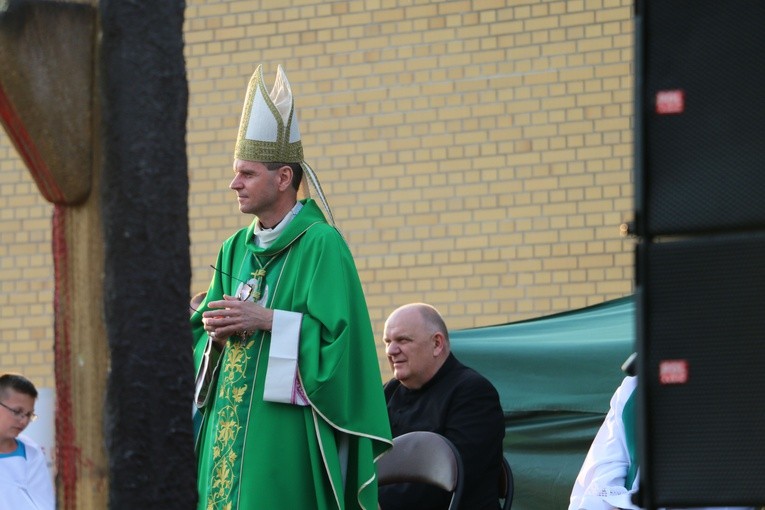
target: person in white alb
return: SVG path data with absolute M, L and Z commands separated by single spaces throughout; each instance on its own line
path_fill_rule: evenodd
M 38 393 L 33 383 L 21 375 L 13 374 L 2 374 L 0 378 L 0 441 L 0 509 L 15 510 L 55 510 L 55 493 L 45 456 L 40 446 L 29 438 L 21 434 L 31 421 L 35 420 L 34 406 Z

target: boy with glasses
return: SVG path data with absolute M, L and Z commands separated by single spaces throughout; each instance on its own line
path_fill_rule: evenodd
M 35 420 L 34 407 L 38 393 L 34 385 L 23 376 L 14 374 L 2 374 L 0 378 L 0 441 L 0 508 L 19 510 L 55 510 L 55 495 L 51 477 L 49 473 L 45 457 L 40 447 L 22 433 L 31 422 Z

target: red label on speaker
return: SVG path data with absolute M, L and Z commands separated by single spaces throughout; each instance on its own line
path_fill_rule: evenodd
M 688 380 L 688 364 L 686 360 L 665 360 L 660 362 L 659 367 L 659 382 L 662 384 L 685 384 Z
M 684 99 L 684 92 L 681 90 L 665 90 L 656 92 L 656 113 L 662 115 L 675 114 L 679 114 L 683 113 L 685 104 Z

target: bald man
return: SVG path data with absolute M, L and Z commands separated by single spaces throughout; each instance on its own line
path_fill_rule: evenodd
M 465 485 L 461 507 L 473 510 L 499 510 L 498 481 L 500 477 L 504 432 L 504 419 L 497 391 L 486 378 L 459 362 L 450 350 L 449 335 L 444 320 L 436 308 L 424 303 L 411 303 L 398 308 L 391 313 L 384 326 L 384 341 L 388 360 L 395 376 L 385 386 L 385 395 L 393 437 L 413 431 L 422 430 L 439 433 L 451 440 L 460 452 L 465 472 Z M 397 484 L 379 488 L 381 510 L 439 510 L 448 508 L 449 496 L 445 491 L 420 484 Z

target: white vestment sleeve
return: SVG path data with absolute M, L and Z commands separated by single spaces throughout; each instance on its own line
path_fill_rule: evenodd
M 264 391 L 264 400 L 273 402 L 288 403 L 304 406 L 309 405 L 299 381 L 297 368 L 302 314 L 295 312 L 280 310 L 274 310 L 271 339 Z
M 570 500 L 569 510 L 612 510 L 616 508 L 639 508 L 629 504 L 630 494 L 637 489 L 637 483 L 628 491 L 624 485 L 630 462 L 625 437 L 622 413 L 625 404 L 636 387 L 637 382 L 635 377 L 626 377 L 612 397 L 609 411 L 590 448 L 573 487 Z M 619 507 L 614 504 L 625 505 Z

